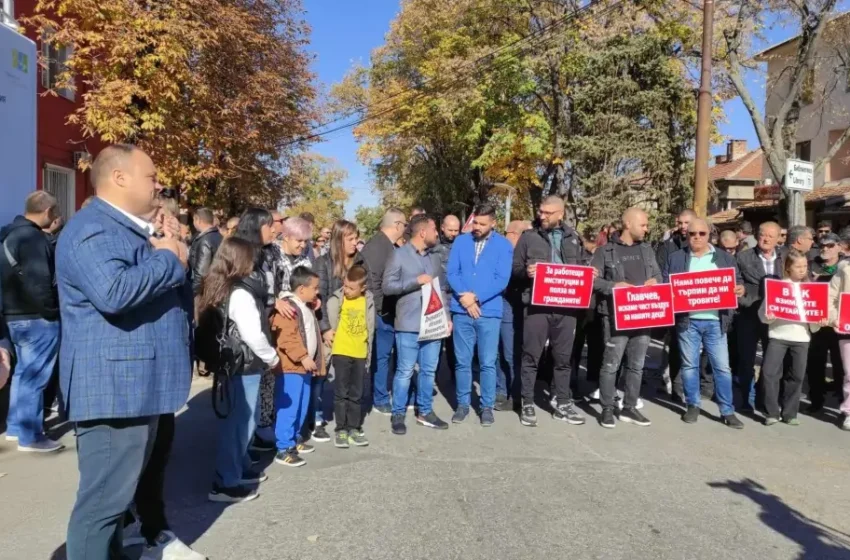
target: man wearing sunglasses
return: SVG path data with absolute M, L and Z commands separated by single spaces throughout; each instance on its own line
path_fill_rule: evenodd
M 815 230 L 816 236 L 816 242 L 807 254 L 807 256 L 810 262 L 814 260 L 820 256 L 820 246 L 825 236 L 833 233 L 831 220 L 822 220 L 817 223 Z
M 838 336 L 832 327 L 825 327 L 812 334 L 809 350 L 807 365 L 807 373 L 809 388 L 808 396 L 810 401 L 808 412 L 812 414 L 822 411 L 826 392 L 826 364 L 828 355 L 833 368 L 833 377 L 840 382 L 845 375 L 838 345 Z M 841 257 L 841 240 L 839 236 L 833 233 L 827 233 L 820 238 L 820 255 L 810 262 L 810 272 L 814 282 L 830 282 L 837 271 Z
M 696 423 L 700 414 L 700 355 L 703 348 L 708 357 L 713 375 L 715 393 L 724 425 L 740 430 L 744 426 L 734 413 L 732 379 L 729 362 L 727 335 L 732 325 L 735 310 L 702 311 L 676 314 L 676 332 L 679 342 L 682 365 L 681 375 L 683 382 L 687 409 L 681 419 L 687 423 Z M 669 282 L 671 274 L 729 269 L 733 270 L 736 278 L 735 294 L 740 297 L 746 292 L 734 258 L 726 252 L 716 250 L 709 242 L 710 228 L 705 220 L 694 217 L 689 226 L 689 246 L 671 255 L 663 267 L 664 282 Z
M 737 264 L 744 281 L 745 293 L 739 300 L 739 310 L 736 327 L 738 342 L 738 366 L 739 386 L 743 396 L 744 406 L 738 409 L 753 412 L 755 405 L 754 370 L 757 346 L 761 341 L 763 350 L 767 345 L 767 326 L 758 317 L 758 310 L 764 297 L 765 278 L 781 278 L 786 254 L 786 250 L 777 248 L 781 228 L 776 222 L 766 222 L 759 225 L 757 247 L 739 252 L 737 256 Z

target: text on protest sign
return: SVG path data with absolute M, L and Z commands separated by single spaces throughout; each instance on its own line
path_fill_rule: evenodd
M 628 330 L 672 326 L 675 322 L 672 304 L 673 296 L 670 284 L 659 284 L 651 286 L 613 288 L 613 295 L 615 330 Z
M 673 307 L 675 313 L 711 311 L 737 308 L 737 298 L 734 292 L 735 288 L 735 268 L 722 268 L 718 270 L 698 272 L 670 274 L 670 282 L 673 292 Z
M 594 269 L 590 267 L 544 263 L 537 263 L 532 290 L 531 305 L 567 308 L 589 308 L 593 289 Z
M 828 284 L 815 282 L 797 283 L 789 281 L 767 279 L 765 289 L 766 313 L 774 315 L 776 318 L 789 321 L 807 323 L 817 323 L 828 316 Z
M 841 293 L 839 297 L 838 318 L 835 327 L 835 331 L 842 334 L 850 334 L 850 293 Z
M 422 307 L 420 319 L 420 330 L 418 340 L 423 341 L 438 340 L 448 337 L 450 333 L 448 317 L 446 315 L 443 301 L 440 295 L 441 293 L 439 278 L 434 278 L 432 281 L 421 286 L 422 300 Z

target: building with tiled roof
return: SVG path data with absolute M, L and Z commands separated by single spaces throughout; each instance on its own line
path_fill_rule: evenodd
M 755 200 L 756 188 L 763 183 L 764 157 L 761 148 L 749 151 L 746 140 L 730 140 L 727 145 L 726 154 L 716 156 L 714 165 L 709 168 L 709 180 L 713 188 L 714 198 L 708 212 L 713 213 L 723 211 L 730 211 L 741 205 Z

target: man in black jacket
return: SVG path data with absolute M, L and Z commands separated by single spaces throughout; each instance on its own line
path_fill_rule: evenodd
M 601 425 L 606 428 L 615 428 L 614 410 L 616 391 L 616 378 L 624 355 L 626 356 L 624 377 L 625 381 L 625 392 L 619 420 L 641 426 L 649 426 L 651 422 L 636 409 L 641 386 L 644 363 L 650 342 L 650 329 L 619 331 L 615 329 L 614 314 L 612 297 L 614 288 L 632 286 L 648 286 L 660 283 L 662 275 L 649 244 L 644 241 L 648 228 L 648 218 L 645 212 L 638 208 L 629 208 L 624 214 L 622 219 L 624 228 L 618 238 L 595 252 L 591 264 L 598 272 L 598 277 L 594 283 L 594 289 L 598 298 L 597 312 L 603 317 L 605 344 L 602 368 L 600 372 L 600 399 L 602 406 Z
M 570 387 L 571 355 L 579 310 L 548 307 L 539 307 L 530 305 L 533 280 L 537 263 L 550 263 L 572 265 L 582 265 L 582 240 L 574 230 L 563 222 L 565 210 L 564 200 L 559 197 L 552 195 L 543 201 L 538 212 L 539 225 L 523 233 L 514 251 L 512 276 L 522 292 L 522 301 L 527 307 L 523 328 L 523 350 L 521 372 L 521 424 L 534 427 L 537 423 L 534 402 L 534 390 L 540 361 L 547 339 L 551 349 L 554 368 L 553 373 L 557 404 L 553 415 L 557 419 L 576 425 L 584 424 L 585 418 L 574 408 Z
M 12 382 L 15 386 L 10 404 L 7 425 L 7 440 L 18 441 L 18 450 L 32 452 L 52 452 L 60 450 L 65 446 L 46 437 L 43 427 L 43 392 L 52 375 L 58 354 L 60 330 L 58 296 L 56 289 L 53 246 L 42 228 L 49 227 L 56 217 L 57 200 L 46 191 L 37 191 L 27 196 L 24 215 L 17 216 L 12 223 L 0 230 L 0 284 L 3 290 L 2 303 L 9 330 L 10 338 L 15 347 L 18 359 L 17 371 Z
M 191 273 L 193 292 L 195 296 L 200 296 L 203 280 L 208 272 L 213 259 L 222 241 L 222 237 L 218 229 L 214 224 L 214 216 L 212 211 L 207 208 L 199 208 L 194 212 L 193 221 L 194 228 L 198 233 L 192 243 L 189 255 L 189 265 Z
M 739 313 L 736 319 L 735 328 L 738 340 L 738 369 L 739 387 L 743 396 L 744 405 L 738 408 L 743 412 L 752 412 L 755 408 L 755 399 L 754 370 L 757 347 L 760 341 L 764 350 L 767 345 L 767 326 L 758 317 L 758 310 L 764 297 L 765 278 L 781 278 L 784 265 L 785 253 L 777 248 L 780 231 L 780 226 L 774 222 L 765 222 L 760 225 L 758 233 L 757 244 L 754 248 L 741 251 L 737 256 L 737 264 L 744 282 L 745 294 L 739 298 Z
M 388 385 L 390 362 L 395 340 L 394 322 L 395 298 L 384 298 L 382 283 L 385 268 L 395 248 L 395 244 L 404 234 L 407 224 L 404 213 L 396 208 L 390 208 L 385 212 L 380 225 L 380 229 L 366 244 L 360 254 L 365 262 L 368 273 L 367 287 L 373 294 L 377 317 L 371 368 L 374 377 L 373 384 L 373 406 L 376 411 L 385 415 L 391 415 L 390 395 Z

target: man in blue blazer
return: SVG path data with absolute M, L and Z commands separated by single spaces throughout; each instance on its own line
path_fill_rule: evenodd
M 97 197 L 69 221 L 59 239 L 55 258 L 62 324 L 60 355 L 60 384 L 69 420 L 75 423 L 80 479 L 77 498 L 69 523 L 66 552 L 69 560 L 121 557 L 123 517 L 131 502 L 140 476 L 154 444 L 160 416 L 174 413 L 186 404 L 191 381 L 190 341 L 191 303 L 186 274 L 188 252 L 171 226 L 162 238 L 154 237 L 152 218 L 158 206 L 156 168 L 146 153 L 130 145 L 112 145 L 103 150 L 92 165 L 91 178 Z
M 510 281 L 513 253 L 513 247 L 509 241 L 494 230 L 496 223 L 496 212 L 493 206 L 484 203 L 475 209 L 471 233 L 458 236 L 453 243 L 448 262 L 447 277 L 452 297 L 450 306 L 454 325 L 453 338 L 456 366 L 456 386 L 458 406 L 452 419 L 453 423 L 462 423 L 469 413 L 472 384 L 472 369 L 473 353 L 477 345 L 480 370 L 481 405 L 480 418 L 482 426 L 491 426 L 494 421 L 493 411 L 496 396 L 498 348 L 503 306 L 503 293 Z

